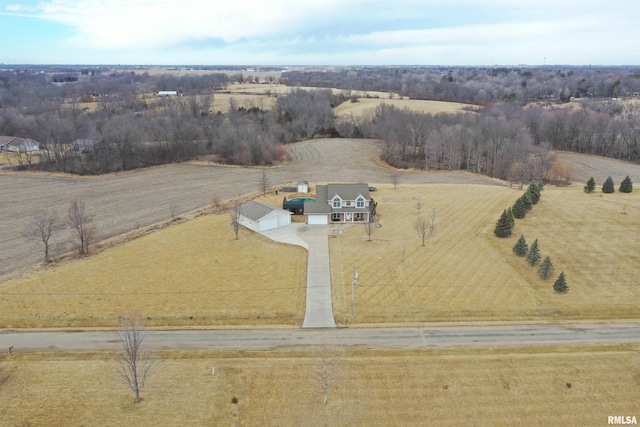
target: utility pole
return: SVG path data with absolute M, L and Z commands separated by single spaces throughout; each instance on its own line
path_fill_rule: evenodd
M 352 316 L 356 318 L 356 281 L 359 276 L 357 271 L 356 273 L 355 267 L 353 267 L 352 284 Z

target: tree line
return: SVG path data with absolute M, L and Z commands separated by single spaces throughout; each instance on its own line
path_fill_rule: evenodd
M 413 67 L 359 67 L 309 71 L 299 71 L 293 70 L 283 75 L 282 81 L 287 85 L 338 88 L 347 90 L 391 92 L 414 99 L 423 99 L 460 102 L 481 105 L 487 105 L 502 101 L 508 101 L 524 105 L 529 102 L 543 100 L 552 100 L 560 102 L 567 102 L 572 98 L 615 98 L 640 92 L 640 73 L 637 67 L 527 67 L 462 67 L 458 68 L 442 67 L 415 66 Z
M 131 72 L 99 73 L 81 73 L 78 82 L 59 84 L 43 73 L 5 71 L 0 73 L 0 134 L 29 137 L 42 143 L 41 162 L 36 166 L 31 155 L 20 156 L 21 166 L 80 174 L 97 174 L 188 160 L 209 154 L 222 163 L 242 165 L 271 165 L 284 157 L 284 144 L 317 137 L 375 138 L 383 141 L 382 159 L 397 168 L 467 170 L 523 184 L 532 181 L 568 181 L 570 173 L 557 164 L 551 150 L 565 150 L 612 157 L 629 161 L 640 161 L 640 110 L 633 104 L 617 101 L 585 100 L 578 109 L 531 105 L 523 107 L 512 99 L 487 104 L 481 110 L 449 114 L 426 114 L 382 104 L 365 117 L 334 117 L 333 108 L 345 101 L 357 99 L 348 91 L 292 89 L 278 97 L 270 111 L 258 105 L 250 108 L 238 107 L 232 99 L 227 113 L 212 112 L 214 92 L 241 77 L 215 73 L 199 76 L 151 75 Z M 541 79 L 549 70 L 527 71 L 511 69 L 491 69 L 482 77 L 509 87 L 512 78 Z M 615 86 L 625 93 L 635 88 L 636 77 L 624 68 L 608 72 L 621 82 Z M 602 76 L 603 70 L 575 69 L 553 79 L 574 79 L 580 76 Z M 476 69 L 463 69 L 445 73 L 447 85 L 459 82 L 463 73 L 481 76 Z M 344 82 L 335 86 L 345 86 L 361 77 L 362 87 L 370 80 L 363 73 L 345 71 Z M 374 75 L 379 83 L 400 71 L 392 68 L 379 68 Z M 159 98 L 148 95 L 173 88 L 185 96 Z M 294 73 L 286 73 L 287 82 L 305 83 Z M 91 101 L 95 108 L 87 109 L 82 101 Z

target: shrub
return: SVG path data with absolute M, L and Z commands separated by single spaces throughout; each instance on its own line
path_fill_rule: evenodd
M 596 187 L 596 185 L 595 181 L 593 177 L 591 177 L 587 182 L 585 186 L 584 187 L 584 192 L 588 194 L 590 194 L 594 192 Z
M 631 193 L 633 189 L 633 185 L 631 180 L 629 176 L 626 176 L 620 185 L 619 190 L 622 193 Z
M 562 271 L 556 280 L 553 286 L 554 290 L 559 293 L 566 293 L 569 289 L 567 285 L 566 280 L 564 273 Z
M 525 239 L 523 235 L 520 236 L 520 237 L 513 248 L 513 252 L 517 255 L 521 257 L 523 257 L 527 255 L 529 249 Z
M 501 216 L 497 222 L 494 232 L 494 235 L 498 237 L 503 238 L 509 237 L 512 233 L 512 226 L 513 217 L 510 211 L 504 210 Z
M 536 239 L 530 247 L 526 257 L 527 261 L 531 266 L 535 266 L 541 259 L 541 257 L 538 244 L 538 240 Z
M 615 189 L 614 182 L 611 176 L 609 176 L 605 181 L 603 184 L 602 188 L 602 192 L 605 193 L 614 193 Z
M 544 280 L 545 280 L 549 279 L 552 275 L 553 273 L 554 267 L 551 260 L 549 256 L 547 256 L 543 261 L 540 266 L 538 270 L 538 276 Z

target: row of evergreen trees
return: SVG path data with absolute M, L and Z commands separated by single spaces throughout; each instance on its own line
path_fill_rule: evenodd
M 631 193 L 633 190 L 633 185 L 632 181 L 629 176 L 626 176 L 619 186 L 619 191 L 622 193 Z M 602 193 L 615 193 L 615 185 L 613 180 L 610 175 L 605 181 L 602 186 Z M 584 192 L 590 194 L 595 192 L 596 186 L 596 182 L 592 176 L 587 182 L 584 188 Z
M 532 209 L 534 205 L 538 203 L 541 197 L 541 192 L 544 186 L 540 183 L 532 182 L 526 191 L 515 203 L 511 208 L 504 210 L 500 218 L 496 224 L 494 235 L 501 238 L 505 238 L 511 236 L 513 227 L 515 224 L 514 218 L 521 219 L 525 217 L 527 212 Z
M 542 260 L 537 238 L 530 247 L 529 247 L 523 234 L 521 235 L 513 248 L 513 252 L 520 257 L 524 257 L 529 265 L 533 267 L 539 264 L 537 273 L 540 278 L 547 281 L 553 274 L 555 268 L 549 255 Z M 568 286 L 566 282 L 566 277 L 562 271 L 554 283 L 553 287 L 556 292 L 563 293 L 568 292 Z

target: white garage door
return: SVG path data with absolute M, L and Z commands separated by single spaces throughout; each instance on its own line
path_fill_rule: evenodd
M 309 214 L 307 220 L 309 225 L 327 225 L 328 223 L 328 216 L 326 215 L 313 215 Z
M 260 231 L 263 231 L 272 229 L 277 228 L 278 225 L 277 218 L 270 218 L 268 219 L 262 219 L 260 222 Z
M 291 215 L 286 214 L 278 217 L 278 227 L 281 227 L 286 226 L 291 224 Z

